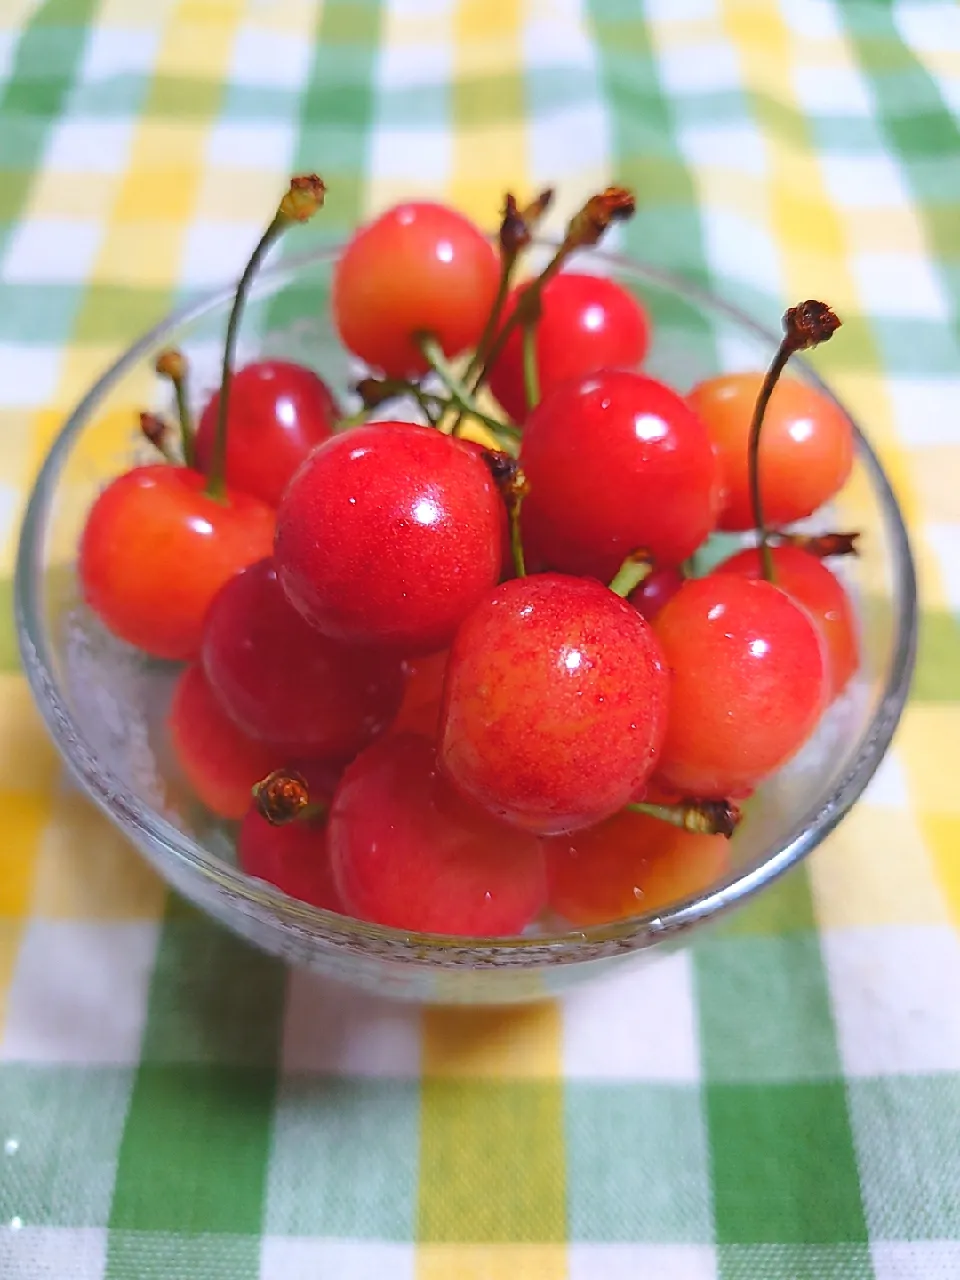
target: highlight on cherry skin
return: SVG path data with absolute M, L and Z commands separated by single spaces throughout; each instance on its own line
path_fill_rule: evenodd
M 398 930 L 486 938 L 628 920 L 702 893 L 732 866 L 737 823 L 750 823 L 751 796 L 807 743 L 831 700 L 845 696 L 861 660 L 854 605 L 830 559 L 855 551 L 856 534 L 799 535 L 789 523 L 820 509 L 843 486 L 853 458 L 851 425 L 828 397 L 781 373 L 794 353 L 828 340 L 840 322 L 814 300 L 789 310 L 774 365 L 670 386 L 640 369 L 656 330 L 656 311 L 612 281 L 572 268 L 571 255 L 589 250 L 634 209 L 631 194 L 617 187 L 592 195 L 573 216 L 540 274 L 526 270 L 527 255 L 552 191 L 523 206 L 509 194 L 497 241 L 456 210 L 418 199 L 387 209 L 353 234 L 336 267 L 330 317 L 345 351 L 367 362 L 357 412 L 340 407 L 328 387 L 338 371 L 273 358 L 235 367 L 245 299 L 268 248 L 322 209 L 326 186 L 315 174 L 294 177 L 242 274 L 225 334 L 221 383 L 193 422 L 185 353 L 164 352 L 156 366 L 173 383 L 180 440 L 169 413 L 144 413 L 143 429 L 159 456 L 116 477 L 93 502 L 79 544 L 78 575 L 85 603 L 115 636 L 149 656 L 180 664 L 165 731 L 193 797 L 233 835 L 240 869 L 303 902 Z M 716 530 L 742 532 L 742 548 L 716 564 Z M 415 406 L 416 422 L 390 414 L 396 398 Z

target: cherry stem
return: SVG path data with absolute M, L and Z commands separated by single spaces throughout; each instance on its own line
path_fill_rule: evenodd
M 214 441 L 207 477 L 206 495 L 222 503 L 226 498 L 226 463 L 228 411 L 239 326 L 252 282 L 266 254 L 289 226 L 307 221 L 323 204 L 325 189 L 323 182 L 316 174 L 294 177 L 274 216 L 255 247 L 239 281 L 228 321 L 224 350 L 218 411 Z
M 476 404 L 472 395 L 452 368 L 439 345 L 430 334 L 417 335 L 418 346 L 433 371 L 443 383 L 453 406 L 459 410 L 459 415 L 452 427 L 451 434 L 456 435 L 460 434 L 462 419 L 465 415 L 473 417 L 498 435 L 519 438 L 520 433 L 517 428 L 499 421 L 482 412 Z M 442 398 L 430 396 L 432 400 L 443 403 Z
M 172 446 L 170 438 L 170 431 L 166 422 L 156 414 L 141 411 L 139 415 L 139 423 L 141 432 L 146 439 L 166 460 L 174 465 L 178 464 L 180 460 Z
M 181 352 L 173 348 L 162 351 L 157 358 L 155 367 L 158 374 L 169 379 L 173 386 L 174 390 L 180 428 L 181 447 L 184 464 L 191 468 L 194 464 L 194 449 L 195 431 L 186 393 L 187 363 Z
M 861 535 L 858 530 L 848 532 L 829 532 L 824 534 L 810 535 L 795 533 L 778 532 L 774 535 L 779 545 L 797 547 L 820 559 L 859 555 L 858 541 Z
M 501 252 L 500 273 L 497 294 L 476 347 L 467 365 L 464 375 L 464 380 L 467 384 L 481 366 L 486 356 L 486 352 L 493 340 L 499 324 L 509 291 L 513 274 L 518 257 L 517 253 Z
M 770 545 L 770 533 L 765 521 L 762 499 L 759 460 L 759 450 L 761 431 L 766 411 L 774 389 L 790 357 L 797 352 L 815 347 L 829 340 L 841 323 L 833 311 L 826 304 L 811 299 L 787 310 L 783 318 L 784 337 L 764 378 L 756 402 L 750 429 L 748 445 L 749 482 L 754 523 L 759 537 L 758 545 L 763 579 L 771 583 L 775 581 L 773 560 Z
M 609 589 L 620 597 L 625 598 L 642 582 L 652 573 L 653 566 L 648 553 L 644 551 L 637 551 L 626 558 L 609 584 Z
M 527 576 L 523 546 L 520 513 L 525 493 L 520 492 L 506 499 L 510 537 L 511 552 L 516 576 L 520 578 Z
M 301 773 L 281 769 L 273 772 L 253 786 L 252 795 L 258 812 L 271 826 L 283 826 L 295 821 L 309 821 L 325 816 L 327 811 L 326 804 L 311 801 L 308 783 Z
M 528 492 L 528 482 L 516 458 L 503 451 L 484 450 L 483 457 L 506 505 L 509 525 L 511 550 L 516 576 L 527 577 L 521 531 L 520 514 L 523 501 Z
M 728 839 L 732 837 L 742 818 L 742 813 L 737 806 L 726 800 L 710 801 L 685 800 L 673 805 L 633 802 L 625 807 L 629 811 L 642 813 L 693 833 L 705 835 L 721 835 Z
M 539 373 L 536 346 L 536 323 L 525 323 L 523 331 L 523 364 L 524 386 L 528 410 L 532 411 L 540 401 L 540 394 Z
M 560 270 L 565 260 L 573 251 L 573 247 L 568 247 L 566 239 L 556 251 L 540 275 L 523 288 L 518 297 L 516 306 L 500 328 L 487 353 L 483 363 L 472 384 L 471 390 L 474 395 L 486 379 L 502 353 L 511 334 L 520 324 L 535 323 L 539 313 L 540 300 L 543 288 Z

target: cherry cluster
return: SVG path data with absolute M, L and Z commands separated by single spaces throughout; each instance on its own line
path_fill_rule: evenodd
M 787 313 L 783 343 L 771 370 L 711 378 L 684 394 L 641 372 L 652 336 L 648 314 L 620 285 L 568 262 L 634 208 L 629 192 L 612 187 L 586 202 L 542 271 L 519 278 L 551 191 L 522 209 L 508 195 L 497 245 L 458 212 L 433 202 L 402 203 L 357 231 L 336 265 L 331 310 L 343 346 L 367 364 L 358 413 L 345 417 L 327 385 L 307 367 L 273 359 L 234 370 L 235 341 L 251 279 L 275 239 L 323 205 L 324 184 L 314 175 L 294 179 L 241 279 L 228 327 L 220 388 L 192 422 L 184 356 L 166 350 L 156 364 L 175 389 L 180 433 L 161 416 L 142 414 L 141 428 L 164 457 L 119 476 L 97 497 L 82 533 L 78 572 L 87 604 L 116 636 L 154 657 L 184 663 L 169 711 L 169 733 L 179 764 L 200 800 L 218 817 L 236 821 L 242 869 L 312 904 L 401 929 L 473 936 L 517 934 L 546 913 L 579 927 L 655 909 L 705 887 L 721 871 L 742 800 L 797 752 L 859 664 L 851 603 L 824 559 L 853 551 L 855 535 L 808 537 L 785 531 L 837 493 L 852 467 L 852 426 L 828 398 L 781 373 L 792 353 L 828 339 L 839 322 L 824 304 L 807 302 Z M 755 534 L 737 555 L 698 577 L 697 552 L 716 529 Z M 402 400 L 419 420 L 389 413 Z

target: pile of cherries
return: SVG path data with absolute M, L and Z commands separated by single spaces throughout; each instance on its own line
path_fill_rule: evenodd
M 142 414 L 142 428 L 164 457 L 115 478 L 95 500 L 80 541 L 79 576 L 86 602 L 113 634 L 153 657 L 183 663 L 169 711 L 169 736 L 184 775 L 209 811 L 237 822 L 241 868 L 314 905 L 400 929 L 472 936 L 515 935 L 539 919 L 578 927 L 651 911 L 703 889 L 723 870 L 740 802 L 799 750 L 858 665 L 852 606 L 824 558 L 853 550 L 853 535 L 801 536 L 784 528 L 815 511 L 843 486 L 854 456 L 851 424 L 827 397 L 779 373 L 793 352 L 827 339 L 839 323 L 824 304 L 805 303 L 786 314 L 784 341 L 771 371 L 709 378 L 684 395 L 640 371 L 650 343 L 650 321 L 636 299 L 609 279 L 571 269 L 568 259 L 634 210 L 630 193 L 613 187 L 585 203 L 542 272 L 515 283 L 551 192 L 522 209 L 508 196 L 498 245 L 454 209 L 419 201 L 394 207 L 355 233 L 335 267 L 332 317 L 344 346 L 368 365 L 360 411 L 348 417 L 313 370 L 277 359 L 232 368 L 237 332 L 251 278 L 276 238 L 322 206 L 324 185 L 314 176 L 295 178 L 243 275 L 229 323 L 221 386 L 192 423 L 182 355 L 164 351 L 156 366 L 176 388 L 180 433 L 161 416 Z M 700 577 L 695 554 L 715 530 L 754 532 L 753 544 Z M 415 407 L 419 422 L 388 413 L 399 400 Z

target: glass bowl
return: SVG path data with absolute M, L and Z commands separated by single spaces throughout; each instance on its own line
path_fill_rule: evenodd
M 652 955 L 762 891 L 819 844 L 856 801 L 886 752 L 907 695 L 914 660 L 917 614 L 914 568 L 903 520 L 880 462 L 859 431 L 854 475 L 830 511 L 821 512 L 813 526 L 861 529 L 862 556 L 839 564 L 854 599 L 862 634 L 863 668 L 810 742 L 789 766 L 760 789 L 731 847 L 730 869 L 704 892 L 655 912 L 583 930 L 479 940 L 414 934 L 348 919 L 300 903 L 238 871 L 227 831 L 206 819 L 188 797 L 164 742 L 163 718 L 176 668 L 144 658 L 108 635 L 79 601 L 75 568 L 79 532 L 95 494 L 144 448 L 135 435 L 136 410 L 159 406 L 162 390 L 152 372 L 153 356 L 166 345 L 181 346 L 191 361 L 196 398 L 214 387 L 231 290 L 225 289 L 173 315 L 129 349 L 79 404 L 52 445 L 27 505 L 16 568 L 16 618 L 24 665 L 37 705 L 63 758 L 86 791 L 170 885 L 203 910 L 260 948 L 343 981 L 394 997 L 440 1003 L 504 1003 L 542 998 L 633 957 Z M 593 254 L 588 267 L 610 275 L 641 298 L 655 324 L 655 341 L 646 368 L 683 391 L 712 373 L 765 367 L 779 339 L 724 303 L 661 271 L 610 255 Z M 283 356 L 315 367 L 347 402 L 355 374 L 327 319 L 334 248 L 283 261 L 260 275 L 243 320 L 240 360 L 263 355 Z M 823 387 L 801 360 L 791 372 Z

